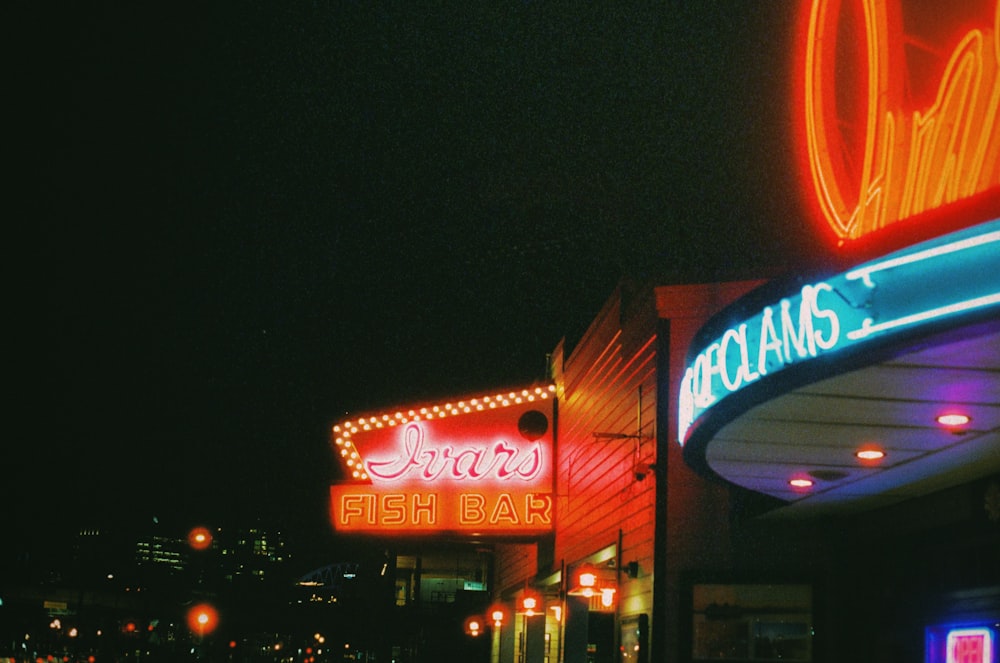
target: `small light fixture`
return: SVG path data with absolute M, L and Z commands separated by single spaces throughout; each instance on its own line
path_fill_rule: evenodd
M 543 602 L 540 596 L 533 592 L 529 591 L 524 594 L 521 598 L 518 605 L 518 613 L 531 617 L 540 614 L 544 614 Z
M 806 478 L 801 477 L 797 477 L 792 479 L 788 482 L 791 487 L 798 489 L 806 489 L 811 488 L 814 484 L 813 480 Z
M 567 594 L 589 598 L 597 596 L 606 601 L 606 590 L 616 591 L 617 586 L 617 576 L 613 578 L 606 569 L 602 570 L 590 563 L 585 563 L 575 570 Z
M 855 454 L 856 458 L 863 462 L 872 463 L 882 460 L 886 454 L 881 448 L 874 446 L 862 446 Z
M 971 417 L 967 415 L 959 413 L 947 413 L 937 416 L 936 421 L 943 426 L 952 429 L 964 427 L 971 422 Z
M 598 587 L 598 578 L 596 570 L 591 564 L 585 564 L 578 569 L 576 573 L 576 580 L 573 587 L 569 593 L 576 595 L 581 595 L 589 598 L 595 594 Z

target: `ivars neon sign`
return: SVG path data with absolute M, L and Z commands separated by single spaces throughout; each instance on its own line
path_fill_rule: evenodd
M 960 3 L 904 3 L 899 0 L 813 0 L 806 15 L 801 100 L 795 103 L 804 109 L 804 159 L 820 212 L 841 242 L 856 239 L 897 222 L 987 192 L 1000 193 L 1000 3 L 996 0 L 965 0 Z
M 680 385 L 678 419 L 678 440 L 684 445 L 696 421 L 725 399 L 788 368 L 840 352 L 861 349 L 875 342 L 939 327 L 972 316 L 984 316 L 1000 314 L 1000 272 L 997 268 L 997 258 L 1000 254 L 1000 219 L 904 249 L 818 282 L 807 284 L 792 294 L 762 307 L 757 313 L 720 330 L 709 343 L 699 346 L 687 366 Z
M 474 535 L 533 535 L 552 531 L 552 387 L 533 388 L 351 420 L 334 427 L 333 444 L 345 477 L 331 485 L 330 518 L 335 529 L 346 532 L 415 534 L 445 532 Z

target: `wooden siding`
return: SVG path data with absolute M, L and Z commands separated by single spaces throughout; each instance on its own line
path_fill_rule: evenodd
M 655 315 L 630 315 L 622 326 L 623 291 L 619 288 L 556 377 L 559 396 L 558 409 L 556 493 L 556 558 L 572 563 L 618 541 L 621 529 L 623 548 L 619 553 L 623 559 L 648 559 L 650 569 L 652 556 L 655 483 L 647 468 L 655 459 L 656 365 Z M 594 434 L 639 435 L 637 439 L 614 439 Z M 647 475 L 639 481 L 636 476 L 637 470 Z M 646 310 L 654 311 L 650 301 Z M 641 418 L 643 431 L 637 430 Z
M 555 442 L 556 450 L 554 538 L 546 540 L 544 555 L 526 555 L 521 546 L 505 545 L 497 549 L 496 588 L 508 595 L 565 565 L 568 583 L 575 566 L 599 552 L 614 549 L 618 568 L 617 617 L 648 613 L 651 625 L 651 653 L 665 660 L 677 660 L 682 599 L 681 577 L 686 573 L 713 573 L 731 567 L 728 490 L 695 474 L 685 463 L 674 432 L 677 391 L 688 345 L 709 316 L 759 283 L 743 283 L 656 287 L 633 291 L 619 286 L 568 357 L 562 342 L 552 354 L 552 373 L 557 388 Z M 657 482 L 666 479 L 664 486 L 666 513 L 656 514 Z M 662 540 L 655 541 L 657 515 L 663 519 Z M 623 570 L 634 561 L 635 577 Z M 670 338 L 657 338 L 661 327 Z M 663 575 L 653 581 L 655 568 Z M 547 568 L 537 568 L 540 559 Z
M 535 578 L 537 566 L 537 545 L 533 543 L 529 544 L 497 543 L 495 550 L 495 568 L 494 572 L 499 582 L 498 589 L 502 592 L 509 587 L 514 586 Z

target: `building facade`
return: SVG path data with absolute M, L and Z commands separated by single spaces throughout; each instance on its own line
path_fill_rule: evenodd
M 468 637 L 490 639 L 489 657 L 494 663 L 568 663 L 736 661 L 996 663 L 1000 623 L 1000 68 L 1000 2 L 976 0 L 932 11 L 900 0 L 812 1 L 786 4 L 799 19 L 787 149 L 797 154 L 804 199 L 800 217 L 782 222 L 822 226 L 830 246 L 788 262 L 798 266 L 776 279 L 696 284 L 622 282 L 577 344 L 557 346 L 550 359 L 553 396 L 550 475 L 529 490 L 525 512 L 546 514 L 527 531 L 512 507 L 491 531 L 464 529 L 458 545 L 490 546 L 494 569 L 485 589 L 492 603 L 475 615 Z M 382 529 L 388 534 L 435 536 L 433 523 L 421 519 L 396 532 L 411 495 L 373 493 L 367 476 L 332 494 L 334 524 Z M 476 440 L 452 457 L 456 476 L 469 473 L 460 455 L 485 453 Z M 424 432 L 397 443 L 414 462 Z M 459 425 L 446 440 L 481 439 L 479 427 L 466 434 Z M 390 508 L 393 528 L 379 527 L 377 504 Z M 433 501 L 418 494 L 412 504 L 431 514 Z M 369 468 L 341 439 L 340 454 Z M 396 415 L 402 424 L 413 421 L 413 411 Z M 383 452 L 381 465 L 397 462 Z
M 803 199 L 800 222 L 821 226 L 831 243 L 776 280 L 719 284 L 620 286 L 577 347 L 554 354 L 553 375 L 558 396 L 555 535 L 537 544 L 536 570 L 498 561 L 497 591 L 516 609 L 520 596 L 539 590 L 560 608 L 545 618 L 545 648 L 532 647 L 532 616 L 513 623 L 515 650 L 494 651 L 498 661 L 692 661 L 725 660 L 996 662 L 1000 629 L 1000 63 L 1000 2 L 975 1 L 930 15 L 915 4 L 890 0 L 814 1 L 787 5 L 798 17 L 789 149 L 799 154 Z M 580 602 L 581 578 L 595 572 L 606 602 Z

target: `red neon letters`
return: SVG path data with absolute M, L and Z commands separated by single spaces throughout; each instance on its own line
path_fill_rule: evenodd
M 901 220 L 1000 187 L 1000 4 L 995 0 L 970 0 L 962 3 L 930 4 L 930 13 L 896 0 L 813 0 L 808 16 L 802 85 L 807 166 L 822 215 L 841 241 L 855 239 Z

